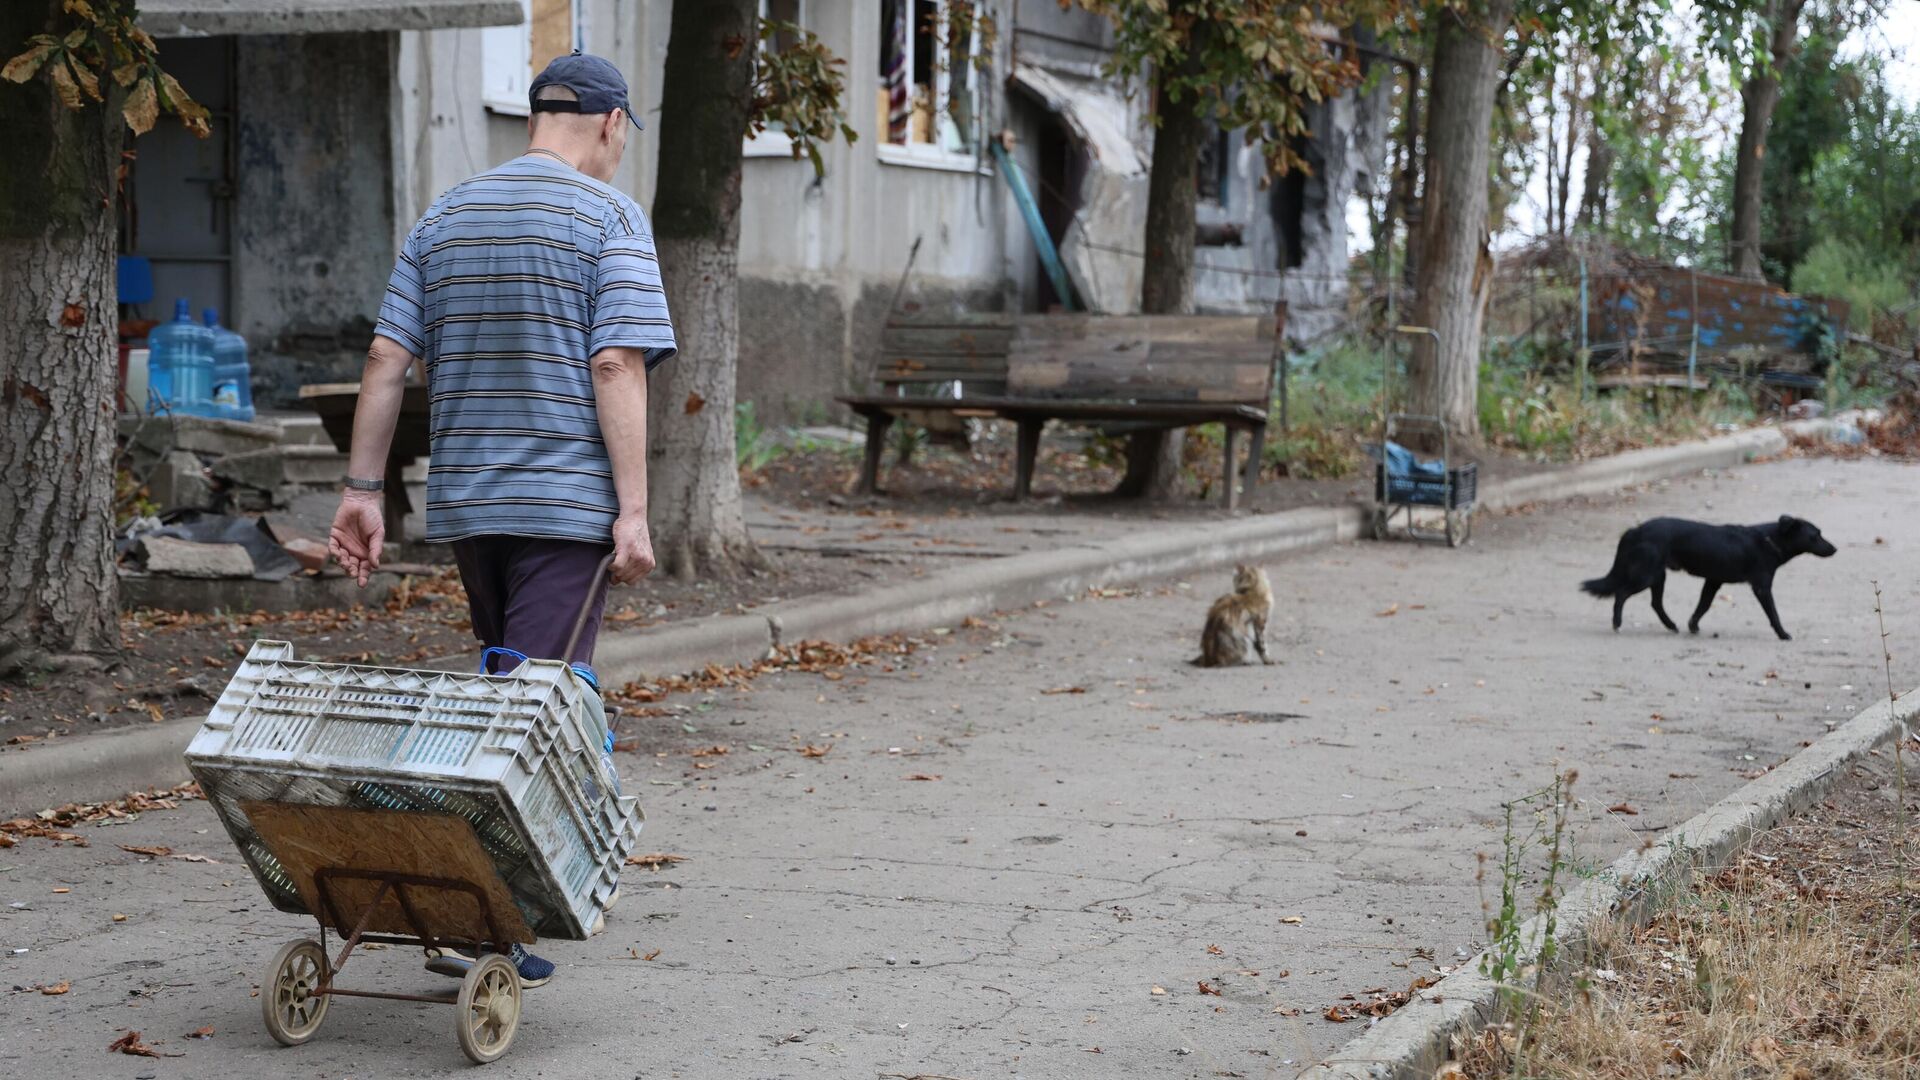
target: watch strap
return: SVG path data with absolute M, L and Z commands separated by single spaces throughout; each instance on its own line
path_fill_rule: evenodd
M 349 489 L 372 492 L 384 491 L 384 480 L 368 480 L 349 476 L 344 479 L 345 486 Z

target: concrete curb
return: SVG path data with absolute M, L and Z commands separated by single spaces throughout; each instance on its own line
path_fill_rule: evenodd
M 1098 587 L 1165 578 L 1357 539 L 1367 529 L 1369 506 L 1352 503 L 1161 528 L 1120 540 L 986 560 L 858 594 L 782 601 L 746 614 L 720 616 L 602 637 L 595 660 L 602 675 L 611 684 L 761 659 L 773 645 L 807 639 L 847 640 L 869 635 L 921 630 Z M 133 788 L 174 784 L 188 778 L 181 756 L 198 722 L 183 720 L 133 730 L 65 739 L 22 753 L 0 753 L 0 814 L 30 811 L 58 803 L 114 798 Z M 1691 444 L 1637 451 L 1482 487 L 1480 504 L 1490 510 L 1607 492 L 1631 485 L 1744 462 L 1786 447 L 1780 428 L 1760 428 Z M 464 668 L 463 657 L 420 666 Z
M 1723 865 L 1760 833 L 1800 813 L 1827 793 L 1845 765 L 1910 728 L 1920 713 L 1920 690 L 1913 690 L 1894 703 L 1882 702 L 1865 710 L 1777 768 L 1666 833 L 1656 844 L 1621 857 L 1608 869 L 1565 894 L 1558 907 L 1554 937 L 1560 957 L 1576 956 L 1595 924 L 1615 914 L 1644 922 L 1661 898 L 1687 886 L 1693 870 Z M 1327 1059 L 1299 1074 L 1314 1080 L 1430 1080 L 1446 1061 L 1454 1038 L 1483 1028 L 1496 1012 L 1496 984 L 1479 973 L 1483 952 Z M 1525 965 L 1537 956 L 1545 928 L 1544 916 L 1536 916 L 1521 927 Z
M 72 802 L 96 802 L 117 798 L 133 790 L 172 786 L 190 779 L 182 755 L 203 718 L 191 717 L 91 734 L 61 738 L 32 748 L 0 754 L 0 817 L 10 817 Z

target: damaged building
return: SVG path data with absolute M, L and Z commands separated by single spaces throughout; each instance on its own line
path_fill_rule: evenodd
M 1137 311 L 1152 129 L 1145 90 L 1132 94 L 1102 73 L 1113 31 L 1103 19 L 1044 0 L 995 3 L 996 36 L 946 34 L 948 0 L 761 0 L 762 15 L 807 27 L 848 64 L 846 115 L 859 140 L 825 147 L 822 176 L 774 129 L 743 144 L 739 392 L 768 421 L 819 421 L 832 416 L 832 394 L 858 385 L 891 310 L 1043 311 L 1065 302 L 1104 313 Z M 213 139 L 196 141 L 169 124 L 135 141 L 121 249 L 152 264 L 155 318 L 179 295 L 220 311 L 251 343 L 257 402 L 292 407 L 302 384 L 355 379 L 395 250 L 414 220 L 442 190 L 524 149 L 527 84 L 551 57 L 577 48 L 609 57 L 627 73 L 642 120 L 657 118 L 672 0 L 331 0 L 326 5 L 231 0 L 147 0 L 140 15 L 189 91 L 213 110 Z M 1346 94 L 1317 108 L 1305 153 L 1314 170 L 1266 184 L 1263 155 L 1233 132 L 1219 132 L 1201 161 L 1195 307 L 1209 313 L 1259 312 L 1287 299 L 1294 338 L 1310 341 L 1340 326 L 1346 313 L 1347 205 L 1381 162 L 1388 103 L 1380 92 Z M 1064 299 L 1044 268 L 1026 212 L 993 151 L 1004 131 L 1073 296 Z M 648 206 L 654 187 L 658 123 L 633 137 L 614 184 Z

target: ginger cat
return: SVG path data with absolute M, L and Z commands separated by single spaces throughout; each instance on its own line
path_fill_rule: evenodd
M 1256 653 L 1264 665 L 1273 663 L 1267 652 L 1264 638 L 1273 603 L 1271 587 L 1266 574 L 1258 566 L 1238 565 L 1235 572 L 1232 592 L 1217 599 L 1209 609 L 1202 635 L 1201 653 L 1192 663 L 1205 667 L 1233 666 L 1249 662 L 1249 649 Z

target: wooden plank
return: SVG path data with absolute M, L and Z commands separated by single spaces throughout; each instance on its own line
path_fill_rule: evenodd
M 1009 395 L 1089 400 L 1113 399 L 1147 401 L 1213 401 L 1264 404 L 1269 386 L 1271 347 L 1252 342 L 1221 346 L 1194 343 L 1130 342 L 1117 347 L 1017 350 L 1009 359 L 1008 383 Z
M 451 814 L 316 806 L 245 800 L 241 806 L 259 836 L 289 875 L 309 911 L 329 922 L 313 880 L 315 871 L 327 867 L 420 875 L 467 881 L 481 888 L 501 933 L 511 941 L 531 944 L 536 940 L 468 822 Z M 426 929 L 436 936 L 471 942 L 489 937 L 488 928 L 473 898 L 464 892 L 409 887 L 408 896 Z M 380 886 L 372 882 L 335 880 L 329 887 L 345 926 L 333 927 L 343 934 L 350 932 Z M 381 901 L 366 929 L 371 932 L 409 935 L 415 932 L 397 901 L 390 895 Z

